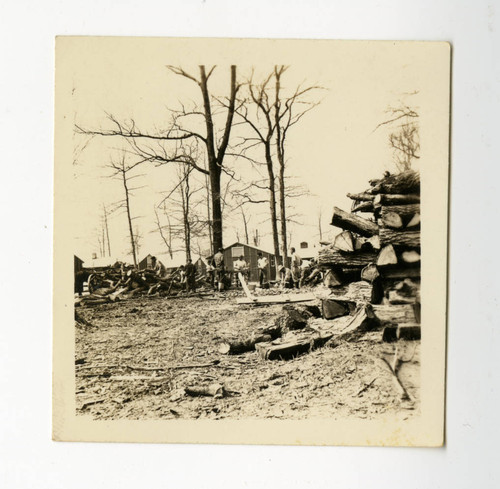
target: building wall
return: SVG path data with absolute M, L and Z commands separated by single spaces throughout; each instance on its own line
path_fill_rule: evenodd
M 80 259 L 75 255 L 74 258 L 74 273 L 78 273 L 77 272 L 82 270 L 83 268 L 83 261 Z
M 244 244 L 239 244 L 239 243 L 232 246 L 224 251 L 224 261 L 227 271 L 234 272 L 234 263 L 242 254 L 249 267 L 249 281 L 255 282 L 259 280 L 258 268 L 257 264 L 258 260 L 258 250 Z M 263 256 L 267 257 L 269 263 L 267 269 L 267 274 L 268 280 L 276 280 L 276 266 L 274 256 L 266 252 L 262 251 Z
M 152 268 L 152 255 L 148 254 L 142 261 L 140 261 L 138 266 L 139 270 L 143 270 L 148 268 Z

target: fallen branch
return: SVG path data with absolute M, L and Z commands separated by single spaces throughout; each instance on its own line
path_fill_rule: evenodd
M 358 391 L 357 396 L 358 396 L 362 393 L 366 391 L 374 382 L 378 377 L 374 377 L 369 383 L 365 384 L 363 388 Z

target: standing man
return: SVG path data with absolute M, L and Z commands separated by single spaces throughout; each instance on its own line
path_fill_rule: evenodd
M 301 257 L 297 254 L 295 249 L 293 246 L 291 249 L 291 269 L 292 277 L 294 284 L 295 288 L 300 288 L 301 269 L 302 261 Z
M 208 279 L 208 281 L 211 287 L 214 288 L 214 279 L 215 269 L 214 262 L 213 258 L 207 258 L 207 264 L 206 268 Z
M 240 256 L 234 263 L 234 270 L 237 277 L 238 273 L 241 273 L 245 280 L 247 279 L 248 267 L 247 263 L 244 259 L 244 256 Z
M 192 291 L 194 292 L 196 288 L 195 276 L 196 270 L 194 264 L 193 264 L 191 259 L 189 259 L 186 266 L 186 290 L 188 293 Z
M 267 282 L 267 272 L 268 260 L 265 256 L 264 258 L 261 252 L 258 252 L 258 261 L 259 281 L 260 287 L 262 287 L 264 282 Z
M 215 284 L 220 292 L 223 288 L 224 266 L 224 260 L 223 249 L 219 248 L 218 252 L 214 255 L 215 279 Z

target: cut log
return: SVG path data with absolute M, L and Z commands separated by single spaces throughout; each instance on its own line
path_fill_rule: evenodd
M 414 309 L 411 305 L 373 305 L 373 310 L 378 319 L 382 322 L 389 322 L 397 324 L 415 323 L 416 321 Z
M 340 273 L 330 269 L 325 272 L 323 280 L 324 285 L 328 287 L 337 287 L 342 285 L 343 281 L 342 277 Z
M 308 337 L 306 338 L 294 339 L 277 344 L 260 343 L 256 345 L 256 350 L 262 359 L 268 360 L 284 359 L 282 360 L 290 359 L 302 354 L 310 352 L 313 346 L 313 337 Z
M 322 314 L 325 319 L 333 319 L 342 316 L 351 314 L 356 308 L 356 303 L 351 300 L 336 299 L 330 297 L 322 300 Z
M 372 251 L 380 249 L 379 239 L 378 235 L 369 238 L 363 237 L 356 237 L 354 240 L 354 245 L 355 251 Z
M 354 201 L 351 210 L 352 213 L 359 212 L 373 212 L 374 210 L 373 202 L 366 201 L 362 201 L 360 202 Z
M 420 193 L 420 176 L 418 172 L 412 170 L 408 170 L 397 174 L 391 175 L 383 179 L 369 182 L 374 185 L 366 192 L 370 194 L 405 194 Z
M 222 397 L 224 394 L 224 389 L 222 385 L 218 384 L 212 384 L 208 386 L 190 386 L 185 388 L 185 394 L 192 396 L 203 396 Z
M 260 334 L 256 335 L 253 335 L 245 340 L 241 341 L 226 341 L 219 344 L 218 349 L 219 353 L 223 354 L 234 355 L 241 354 L 250 351 L 254 351 L 256 343 L 266 342 L 270 342 L 273 338 L 268 334 Z
M 411 264 L 420 262 L 421 258 L 420 253 L 414 250 L 408 250 L 410 251 L 406 251 L 402 252 L 401 257 L 402 261 L 406 263 Z
M 416 297 L 420 289 L 420 284 L 412 281 L 412 280 L 408 278 L 403 281 L 397 283 L 394 288 L 398 293 L 404 296 L 411 297 Z
M 411 341 L 414 340 L 421 340 L 421 328 L 420 324 L 407 324 L 405 325 L 399 325 L 397 329 L 397 335 L 398 339 L 402 339 Z
M 405 246 L 413 248 L 420 248 L 420 231 L 398 231 L 386 228 L 380 228 L 380 242 L 382 246 L 390 245 L 401 246 Z
M 372 283 L 372 292 L 370 300 L 371 305 L 372 304 L 381 304 L 384 298 L 385 294 L 383 279 L 379 276 L 374 279 Z
M 344 231 L 336 236 L 334 239 L 333 247 L 341 251 L 348 252 L 353 252 L 354 248 L 353 237 L 350 231 Z
M 377 254 L 372 251 L 361 251 L 354 253 L 344 253 L 332 248 L 324 248 L 319 250 L 318 257 L 318 265 L 335 266 L 343 268 L 345 267 L 350 268 L 362 268 L 367 265 L 376 261 Z
M 285 334 L 287 331 L 301 329 L 305 328 L 307 324 L 307 321 L 313 317 L 321 317 L 321 312 L 318 306 L 312 306 L 308 307 L 303 305 L 284 305 L 282 314 L 275 320 L 275 325 L 281 332 L 281 334 Z
M 410 341 L 421 340 L 421 326 L 418 324 L 405 324 L 403 325 L 395 326 L 391 326 L 384 328 L 382 337 L 382 341 L 387 342 L 394 342 L 400 339 Z
M 395 265 L 399 262 L 393 246 L 389 244 L 382 249 L 379 254 L 377 258 L 377 262 L 376 263 L 378 267 L 383 267 L 389 265 Z
M 390 304 L 398 305 L 403 304 L 413 304 L 416 302 L 416 298 L 408 297 L 401 295 L 398 291 L 394 290 L 390 290 L 388 293 L 388 300 Z
M 353 316 L 351 321 L 337 334 L 325 343 L 325 346 L 333 346 L 340 340 L 348 340 L 353 339 L 353 337 L 378 327 L 380 323 L 378 319 L 375 315 L 372 306 L 367 303 L 358 309 Z
M 420 206 L 419 202 L 414 204 L 387 205 L 383 205 L 381 208 L 381 213 L 382 217 L 386 212 L 394 212 L 401 216 L 403 220 L 407 220 L 414 216 L 416 213 L 420 213 Z M 408 197 L 407 195 L 402 197 Z
M 384 328 L 382 336 L 382 341 L 385 342 L 391 343 L 397 341 L 398 337 L 397 336 L 397 326 L 392 325 Z
M 404 268 L 400 267 L 396 268 L 392 268 L 386 267 L 388 268 L 381 268 L 380 270 L 381 276 L 385 279 L 391 279 L 398 280 L 396 279 L 415 278 L 420 278 L 420 267 L 410 267 Z
M 353 200 L 358 201 L 366 201 L 373 202 L 375 196 L 371 194 L 367 193 L 361 193 L 355 194 L 347 193 L 347 197 Z
M 346 297 L 350 298 L 358 303 L 359 302 L 370 302 L 371 297 L 372 293 L 372 286 L 364 281 L 357 281 L 349 284 L 346 294 Z
M 399 206 L 416 204 L 420 204 L 420 195 L 416 194 L 401 195 L 395 194 L 380 194 L 376 195 L 373 201 L 373 206 L 375 210 L 380 208 L 384 206 Z
M 384 227 L 392 228 L 397 229 L 403 228 L 403 220 L 400 215 L 395 212 L 391 211 L 386 211 L 384 207 L 382 210 L 381 219 Z
M 367 243 L 368 243 L 372 246 L 373 250 L 380 250 L 381 246 L 380 245 L 380 239 L 378 235 L 375 235 L 367 239 Z
M 376 278 L 380 276 L 380 274 L 376 265 L 372 263 L 371 263 L 361 270 L 361 279 L 370 283 Z
M 342 229 L 358 233 L 363 236 L 369 237 L 378 234 L 378 225 L 372 221 L 362 218 L 354 214 L 346 212 L 334 206 L 334 210 L 331 224 Z
M 408 223 L 407 222 L 406 228 L 415 228 L 420 227 L 420 222 L 421 222 L 419 213 L 415 213 Z

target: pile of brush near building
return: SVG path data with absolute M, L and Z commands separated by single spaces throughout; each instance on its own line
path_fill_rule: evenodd
M 354 201 L 350 213 L 335 207 L 331 224 L 343 230 L 336 236 L 331 244 L 323 247 L 319 252 L 318 263 L 325 273 L 325 284 L 342 292 L 347 284 L 361 280 L 371 285 L 370 301 L 377 317 L 388 325 L 384 333 L 384 340 L 393 341 L 401 337 L 420 337 L 420 261 L 421 257 L 420 242 L 420 176 L 418 172 L 409 170 L 395 175 L 388 174 L 382 179 L 370 181 L 370 188 L 360 193 L 346 195 Z M 361 217 L 362 212 L 369 216 Z

